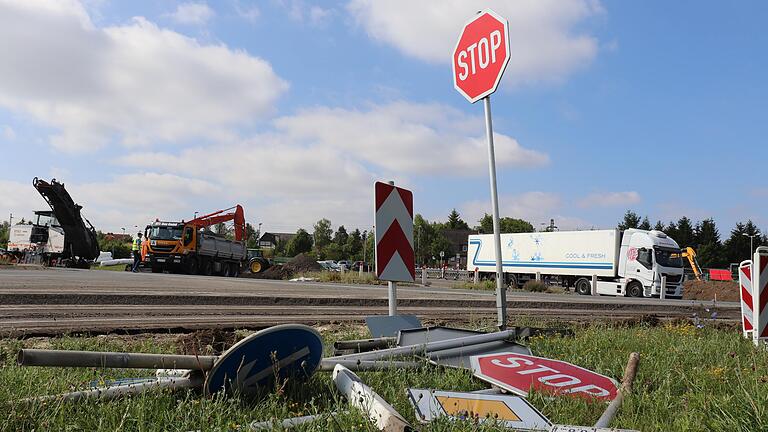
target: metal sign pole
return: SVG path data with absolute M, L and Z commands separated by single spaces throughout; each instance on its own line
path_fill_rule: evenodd
M 493 136 L 490 101 L 490 95 L 483 99 L 484 103 L 485 119 L 487 134 L 491 194 L 494 232 L 494 241 L 496 261 L 496 290 L 497 326 L 501 331 L 506 328 L 507 315 L 506 304 L 506 294 L 504 283 L 501 250 L 500 223 L 499 218 L 498 200 Z
M 393 316 L 397 315 L 397 298 L 396 293 L 397 287 L 397 283 L 393 281 L 389 281 L 388 284 L 389 297 L 388 295 L 389 303 L 389 316 Z

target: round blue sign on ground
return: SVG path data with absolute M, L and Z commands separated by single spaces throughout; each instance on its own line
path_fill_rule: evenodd
M 308 326 L 297 324 L 286 324 L 268 328 L 247 337 L 234 345 L 219 357 L 208 374 L 204 387 L 206 394 L 212 394 L 223 389 L 239 391 L 244 394 L 253 393 L 259 388 L 273 383 L 276 378 L 280 380 L 290 378 L 305 379 L 312 375 L 319 365 L 322 358 L 323 348 L 321 336 L 316 330 Z

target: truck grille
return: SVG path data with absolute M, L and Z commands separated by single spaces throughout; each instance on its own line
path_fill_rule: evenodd
M 174 249 L 175 245 L 155 245 L 157 246 L 152 246 L 151 249 L 155 252 L 170 252 Z
M 667 283 L 678 284 L 681 280 L 682 276 L 680 275 L 669 275 L 665 274 L 664 276 L 666 276 Z

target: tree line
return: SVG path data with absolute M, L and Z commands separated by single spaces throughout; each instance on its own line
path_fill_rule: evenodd
M 666 224 L 658 220 L 653 226 L 647 216 L 642 217 L 628 209 L 623 218 L 618 224 L 619 229 L 635 228 L 647 230 L 655 229 L 663 232 L 676 241 L 681 248 L 693 247 L 697 254 L 697 260 L 702 268 L 720 268 L 727 269 L 731 263 L 738 263 L 749 258 L 752 252 L 750 248 L 750 235 L 752 238 L 752 247 L 768 244 L 768 236 L 760 232 L 756 225 L 750 220 L 743 222 L 737 222 L 727 238 L 723 240 L 714 220 L 710 218 L 695 222 L 686 216 Z

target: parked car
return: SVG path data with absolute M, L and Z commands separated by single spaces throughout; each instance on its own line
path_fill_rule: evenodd
M 342 260 L 337 263 L 340 269 L 343 265 L 346 270 L 350 270 L 352 266 L 352 264 L 350 261 L 346 260 Z
M 372 267 L 370 263 L 366 263 L 362 261 L 356 261 L 351 265 L 351 270 L 355 271 L 359 271 L 361 266 L 363 267 L 363 271 L 371 271 Z
M 335 261 L 331 260 L 324 260 L 322 261 L 317 261 L 323 268 L 324 270 L 333 271 L 340 271 L 340 267 Z

